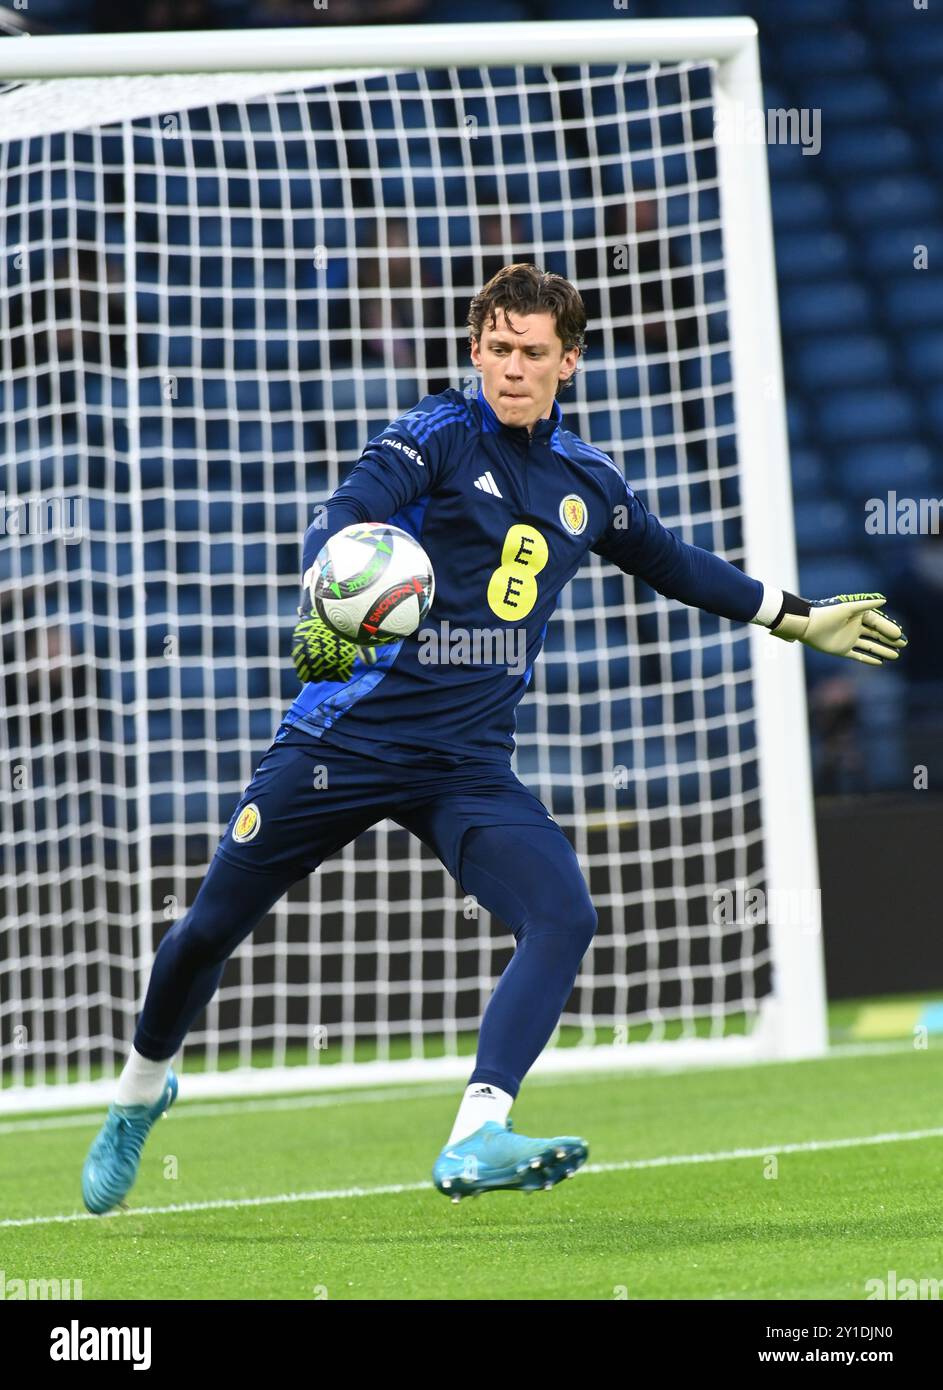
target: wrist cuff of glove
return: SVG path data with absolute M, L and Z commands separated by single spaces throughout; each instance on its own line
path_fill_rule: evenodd
M 298 614 L 315 614 L 314 595 L 314 574 L 315 568 L 313 564 L 304 574 L 301 581 L 302 591 L 301 602 L 298 608 Z
M 799 596 L 784 592 L 782 606 L 776 618 L 769 624 L 772 634 L 786 641 L 794 641 L 802 637 L 807 628 L 811 612 L 811 603 Z

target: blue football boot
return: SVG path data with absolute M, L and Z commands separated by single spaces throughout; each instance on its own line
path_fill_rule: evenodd
M 85 1206 L 90 1213 L 101 1214 L 120 1204 L 136 1180 L 143 1146 L 153 1124 L 173 1103 L 178 1093 L 178 1079 L 170 1068 L 161 1096 L 153 1106 L 140 1105 L 128 1106 L 111 1105 L 104 1124 L 90 1149 L 82 1171 L 82 1189 Z
M 572 1177 L 589 1155 L 586 1140 L 572 1136 L 549 1138 L 532 1138 L 514 1133 L 509 1118 L 506 1128 L 494 1120 L 489 1121 L 459 1143 L 445 1146 L 434 1166 L 432 1176 L 436 1187 L 456 1204 L 465 1196 L 476 1196 L 488 1191 L 550 1189 L 562 1179 Z

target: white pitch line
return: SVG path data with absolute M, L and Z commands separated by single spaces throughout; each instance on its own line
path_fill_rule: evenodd
M 608 1172 L 727 1161 L 745 1158 L 764 1158 L 772 1155 L 813 1152 L 920 1140 L 930 1138 L 943 1138 L 943 1128 L 931 1129 L 824 1140 L 814 1140 L 739 1149 L 712 1153 L 665 1156 L 607 1164 L 587 1165 L 584 1171 Z
M 414 1183 L 318 1190 L 239 1199 L 216 1199 L 203 1202 L 144 1207 L 108 1213 L 106 1219 L 85 1212 L 0 1220 L 0 1228 L 27 1227 L 126 1217 L 160 1215 L 269 1206 L 337 1199 L 345 1199 L 428 1191 L 432 1184 L 429 1180 Z M 922 1140 L 929 1138 L 943 1138 L 943 1128 L 928 1129 L 824 1140 L 774 1144 L 709 1153 L 664 1156 L 611 1163 L 585 1165 L 581 1172 L 591 1174 L 635 1171 L 652 1168 L 725 1162 L 748 1158 L 764 1158 L 772 1155 L 806 1153 Z
M 0 1228 L 33 1226 L 120 1218 L 134 1215 L 143 1216 L 244 1208 L 326 1200 L 397 1194 L 428 1189 L 432 1182 L 388 1185 L 367 1188 L 324 1189 L 307 1192 L 282 1194 L 266 1197 L 231 1199 L 216 1199 L 204 1202 L 178 1204 L 113 1211 L 101 1217 L 85 1212 L 51 1216 L 0 1220 Z

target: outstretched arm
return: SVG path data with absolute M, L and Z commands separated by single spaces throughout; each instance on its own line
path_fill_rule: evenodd
M 876 666 L 897 658 L 908 641 L 897 623 L 877 611 L 887 600 L 882 594 L 855 594 L 810 601 L 753 579 L 719 556 L 683 541 L 651 514 L 637 495 L 624 483 L 626 498 L 614 510 L 612 523 L 592 548 L 627 573 L 639 576 L 663 595 L 733 620 L 761 624 L 786 641 L 798 640 L 818 650 Z

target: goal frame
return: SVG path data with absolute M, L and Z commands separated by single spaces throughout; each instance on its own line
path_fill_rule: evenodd
M 746 572 L 797 593 L 798 584 L 766 151 L 765 144 L 744 138 L 737 112 L 763 109 L 756 23 L 749 18 L 645 20 L 622 19 L 541 23 L 421 25 L 25 37 L 0 47 L 0 81 L 210 73 L 323 73 L 327 70 L 370 69 L 378 72 L 503 64 L 712 62 L 716 64 L 717 142 Z M 752 1033 L 742 1036 L 544 1050 L 531 1074 L 798 1059 L 824 1055 L 828 1042 L 815 828 L 804 677 L 800 648 L 776 641 L 760 626 L 750 626 L 752 674 L 755 695 L 765 874 L 769 897 L 785 892 L 817 905 L 800 927 L 774 920 L 769 923 L 774 992 L 765 998 Z M 187 1073 L 187 1090 L 192 1097 L 259 1094 L 467 1077 L 472 1058 L 452 1058 Z M 41 1085 L 0 1090 L 0 1113 L 96 1106 L 111 1097 L 111 1079 L 67 1085 Z M 151 923 L 140 921 L 150 944 Z

